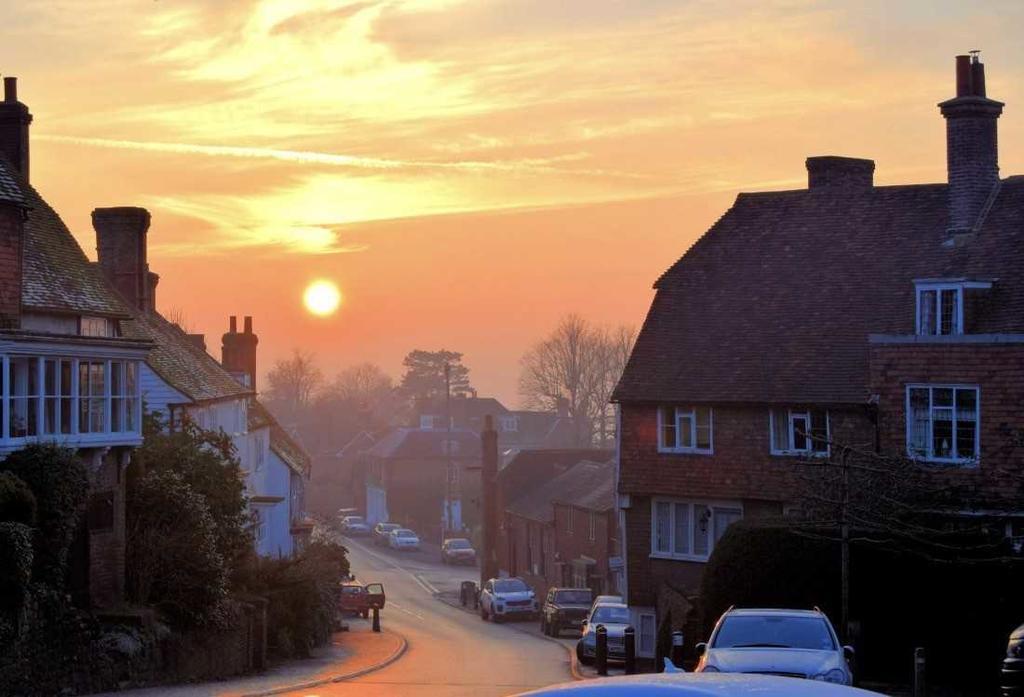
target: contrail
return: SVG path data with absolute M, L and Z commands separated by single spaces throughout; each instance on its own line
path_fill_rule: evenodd
M 641 179 L 641 175 L 596 169 L 568 169 L 552 166 L 556 163 L 582 159 L 585 154 L 572 154 L 549 158 L 534 158 L 500 161 L 469 161 L 439 162 L 386 159 L 309 151 L 270 149 L 266 148 L 125 140 L 40 134 L 34 137 L 45 141 L 95 147 L 181 154 L 194 154 L 217 157 L 253 158 L 376 170 L 390 170 L 407 168 L 430 169 L 443 169 L 480 172 L 484 171 L 521 172 L 526 171 L 595 176 L 613 176 Z

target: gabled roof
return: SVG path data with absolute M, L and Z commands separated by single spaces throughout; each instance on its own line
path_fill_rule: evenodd
M 481 459 L 481 444 L 480 437 L 472 431 L 466 429 L 438 430 L 426 430 L 407 428 L 397 428 L 382 437 L 365 453 L 371 457 L 385 459 L 434 459 L 446 457 L 445 443 L 450 440 L 457 444 L 451 455 L 454 460 Z
M 603 462 L 584 460 L 545 484 L 514 500 L 506 509 L 513 514 L 543 523 L 554 522 L 554 505 L 563 504 L 602 513 L 614 507 L 614 483 L 615 473 L 614 460 L 610 459 Z
M 174 388 L 196 402 L 211 401 L 241 397 L 251 394 L 251 390 L 243 386 L 227 373 L 215 359 L 188 339 L 188 335 L 175 324 L 170 322 L 157 313 L 138 311 L 130 320 L 122 321 L 122 332 L 126 337 L 152 340 L 155 345 L 147 359 L 147 363 L 157 375 Z
M 372 435 L 366 431 L 362 431 L 351 439 L 348 443 L 335 453 L 334 457 L 338 459 L 344 459 L 353 457 L 373 446 L 376 441 Z
M 26 308 L 61 313 L 121 317 L 126 317 L 129 313 L 121 298 L 107 285 L 97 269 L 93 267 L 69 230 L 59 216 L 30 184 L 7 162 L 0 158 L 0 198 L 27 207 L 23 252 L 22 305 Z
M 539 450 L 523 450 L 514 455 L 497 474 L 497 485 L 505 501 L 512 501 L 536 489 L 545 487 L 549 482 L 582 461 L 603 461 L 612 457 L 613 452 L 609 450 L 583 449 L 559 449 Z
M 628 365 L 613 396 L 614 401 L 770 402 L 863 403 L 868 397 L 868 334 L 913 334 L 915 302 L 913 279 L 979 275 L 998 278 L 991 303 L 975 311 L 974 333 L 1022 331 L 1024 320 L 1024 178 L 1005 179 L 975 239 L 947 246 L 947 186 L 943 184 L 802 190 L 739 195 L 733 206 L 657 281 L 655 297 Z
M 268 426 L 270 430 L 270 449 L 291 469 L 297 473 L 308 477 L 311 471 L 312 459 L 304 449 L 280 424 L 268 409 L 255 398 L 250 398 L 248 406 L 248 423 L 250 431 Z

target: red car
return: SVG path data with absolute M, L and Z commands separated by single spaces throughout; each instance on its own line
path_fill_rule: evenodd
M 364 618 L 368 617 L 370 608 L 369 594 L 364 586 L 360 584 L 352 582 L 341 583 L 339 597 L 339 608 L 342 613 L 349 613 L 361 615 Z

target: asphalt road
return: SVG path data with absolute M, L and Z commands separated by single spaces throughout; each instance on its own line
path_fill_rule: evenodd
M 462 580 L 479 580 L 477 567 L 442 565 L 435 556 L 436 548 L 420 553 L 403 553 L 372 547 L 368 538 L 342 541 L 349 548 L 352 571 L 362 583 L 381 582 L 386 587 L 387 605 L 381 616 L 383 624 L 405 636 L 409 646 L 404 656 L 390 666 L 361 678 L 292 693 L 310 697 L 346 696 L 377 697 L 398 695 L 411 697 L 442 696 L 483 697 L 512 694 L 571 679 L 568 654 L 564 645 L 518 629 L 515 624 L 495 624 L 481 621 L 478 616 L 450 606 L 434 598 L 435 592 L 456 590 Z M 352 623 L 369 621 L 355 618 Z

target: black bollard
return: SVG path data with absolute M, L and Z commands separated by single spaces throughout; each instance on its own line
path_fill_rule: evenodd
M 672 642 L 670 659 L 676 667 L 682 669 L 683 667 L 683 657 L 684 635 L 682 631 L 677 630 L 677 631 L 672 632 Z
M 627 626 L 624 632 L 625 671 L 628 676 L 636 673 L 636 654 L 635 629 L 631 626 Z
M 913 693 L 914 697 L 923 697 L 927 694 L 925 649 L 921 646 L 914 649 L 914 676 Z
M 596 649 L 595 658 L 596 668 L 599 675 L 604 676 L 608 676 L 607 663 L 607 628 L 602 624 L 596 628 Z
M 372 623 L 372 632 L 381 632 L 380 621 L 380 610 L 377 606 L 373 608 Z

